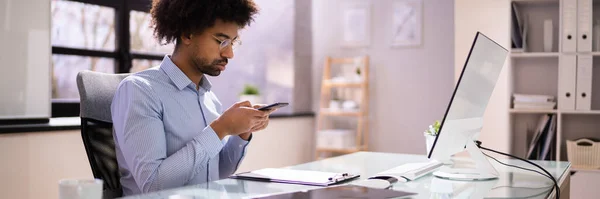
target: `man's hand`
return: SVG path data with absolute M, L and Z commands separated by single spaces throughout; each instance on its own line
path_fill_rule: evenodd
M 246 101 L 242 101 L 244 102 L 239 102 L 233 105 L 224 112 L 223 114 L 210 124 L 210 125 L 220 138 L 221 139 L 228 135 L 237 135 L 242 134 L 246 132 L 250 132 L 256 125 L 263 124 L 265 120 L 268 120 L 268 114 L 271 112 L 265 111 L 260 111 L 252 108 L 250 102 Z
M 269 115 L 277 109 L 275 108 L 276 109 L 271 109 L 263 111 L 264 112 L 267 114 L 265 120 L 263 120 L 252 128 L 251 131 L 252 132 L 254 132 L 259 131 L 264 129 L 268 126 L 269 120 Z M 266 106 L 265 104 L 260 104 L 258 105 L 254 105 L 253 108 L 257 109 L 261 107 Z
M 242 139 L 247 140 L 249 139 L 252 133 L 258 131 L 263 130 L 268 126 L 269 120 L 269 115 L 277 109 L 270 109 L 262 112 L 268 113 L 266 119 L 254 126 L 252 128 L 249 132 L 243 133 L 239 135 Z M 257 109 L 261 107 L 266 106 L 265 104 L 256 104 L 258 105 L 253 105 L 253 108 Z

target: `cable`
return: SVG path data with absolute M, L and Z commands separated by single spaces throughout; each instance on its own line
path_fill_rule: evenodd
M 497 159 L 485 153 L 483 153 L 483 154 L 499 163 L 506 166 L 516 168 L 525 170 L 529 171 L 534 172 L 547 177 L 550 178 L 549 176 L 545 174 L 535 170 L 526 168 L 513 165 L 510 165 L 500 161 Z
M 546 173 L 547 175 L 546 177 L 550 178 L 554 183 L 556 192 L 556 197 L 554 198 L 559 199 L 560 197 L 560 189 L 557 182 L 555 178 L 553 178 L 551 174 L 545 169 L 538 165 L 530 161 L 516 156 L 501 152 L 491 149 L 486 148 L 482 146 L 480 141 L 476 141 L 476 145 L 480 148 L 484 150 L 490 151 L 495 153 L 503 155 L 524 161 L 528 163 L 537 167 Z
M 528 160 L 521 158 L 508 154 L 491 149 L 490 149 L 480 146 L 480 144 L 479 143 L 479 148 L 496 153 L 510 157 L 524 161 L 528 163 L 537 167 L 546 173 L 547 175 L 546 177 L 550 178 L 554 183 L 556 192 L 556 197 L 554 198 L 559 199 L 560 197 L 560 189 L 556 180 L 552 176 L 549 172 L 540 166 Z

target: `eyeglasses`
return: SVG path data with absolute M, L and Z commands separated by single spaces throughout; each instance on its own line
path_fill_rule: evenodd
M 216 39 L 219 43 L 220 41 L 219 47 L 219 51 L 221 51 L 227 47 L 231 44 L 232 48 L 232 50 L 236 50 L 242 43 L 241 40 L 237 39 L 236 40 L 228 39 L 222 40 L 217 37 L 213 35 L 212 35 L 214 39 Z

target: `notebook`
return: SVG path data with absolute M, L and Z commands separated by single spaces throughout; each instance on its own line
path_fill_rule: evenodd
M 351 185 L 343 185 L 341 186 L 334 186 L 306 191 L 306 190 L 299 191 L 295 192 L 278 194 L 272 195 L 266 195 L 252 196 L 248 198 L 263 199 L 291 199 L 289 198 L 298 199 L 315 199 L 328 198 L 326 199 L 342 198 L 346 199 L 353 198 L 359 198 L 363 199 L 370 198 L 375 198 L 379 199 L 384 198 L 399 198 L 411 196 L 417 193 L 406 192 L 387 189 L 377 189 L 359 186 Z
M 230 178 L 246 180 L 250 180 L 285 183 L 298 184 L 318 186 L 327 186 L 351 180 L 359 177 L 361 175 L 344 173 L 325 172 L 319 171 L 299 170 L 279 168 L 266 168 L 263 169 L 247 172 L 232 175 Z

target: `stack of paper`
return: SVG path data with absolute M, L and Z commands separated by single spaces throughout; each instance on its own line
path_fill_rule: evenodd
M 517 94 L 513 94 L 513 108 L 516 109 L 554 109 L 556 105 L 556 99 L 554 96 L 546 95 L 535 95 Z

